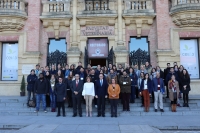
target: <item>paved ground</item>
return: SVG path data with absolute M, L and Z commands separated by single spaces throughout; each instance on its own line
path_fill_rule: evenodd
M 163 133 L 195 133 L 200 131 L 200 116 L 134 116 L 130 117 L 126 116 L 116 118 L 112 118 L 108 116 L 104 118 L 99 118 L 95 117 L 89 118 L 84 117 L 80 118 L 80 117 L 73 118 L 69 116 L 65 117 L 43 116 L 0 116 L 0 129 L 0 133 L 64 133 L 62 132 L 69 133 Z M 187 129 L 187 131 L 168 131 L 171 129 Z M 22 128 L 18 130 L 1 130 L 2 129 L 11 129 L 14 128 Z M 190 131 L 193 129 L 199 129 L 196 131 Z M 155 126 L 157 128 L 151 128 Z M 157 129 L 162 129 L 160 130 Z

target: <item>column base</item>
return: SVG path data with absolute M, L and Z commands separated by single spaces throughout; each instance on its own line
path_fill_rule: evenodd
M 71 47 L 72 49 L 67 52 L 67 56 L 68 60 L 67 60 L 69 65 L 74 64 L 77 66 L 79 61 L 80 61 L 81 56 L 82 52 L 80 51 L 78 47 L 73 48 L 74 47 Z
M 117 48 L 116 46 L 115 52 L 114 50 L 116 61 L 116 65 L 122 64 L 122 66 L 125 66 L 126 62 L 127 64 L 128 58 L 128 51 L 127 51 L 125 46 L 118 46 Z

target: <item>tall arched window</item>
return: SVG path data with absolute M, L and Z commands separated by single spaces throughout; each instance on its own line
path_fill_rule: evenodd
M 49 42 L 48 52 L 47 59 L 47 64 L 48 66 L 55 65 L 57 67 L 58 64 L 62 65 L 60 66 L 65 66 L 67 62 L 67 52 L 66 54 L 67 49 L 66 40 L 64 39 L 57 39 L 59 40 L 54 39 L 50 39 Z
M 144 37 L 139 38 L 133 37 L 130 38 L 129 47 L 129 61 L 130 65 L 136 65 L 141 66 L 139 65 L 145 64 L 146 61 L 150 62 L 149 48 L 149 44 L 147 39 L 148 38 Z

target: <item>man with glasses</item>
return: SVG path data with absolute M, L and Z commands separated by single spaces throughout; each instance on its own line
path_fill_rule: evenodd
M 76 117 L 77 115 L 77 107 L 78 105 L 79 116 L 82 117 L 82 113 L 81 102 L 83 87 L 83 80 L 82 82 L 79 78 L 79 74 L 77 74 L 75 75 L 75 79 L 76 80 L 72 81 L 72 91 L 73 107 L 73 117 Z

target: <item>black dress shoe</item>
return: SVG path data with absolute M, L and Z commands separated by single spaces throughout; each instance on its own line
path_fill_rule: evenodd
M 183 107 L 186 107 L 186 104 L 184 102 Z
M 63 117 L 66 117 L 66 115 L 63 115 Z
M 144 105 L 139 106 L 142 107 L 144 107 Z
M 103 114 L 102 117 L 105 117 L 105 114 Z
M 117 117 L 117 115 L 114 116 Z
M 111 115 L 111 117 L 114 117 L 114 115 Z
M 57 114 L 56 117 L 57 117 L 61 116 Z
M 82 114 L 78 115 L 81 117 L 82 117 Z
M 157 109 L 155 109 L 155 112 L 157 112 Z
M 186 103 L 186 107 L 189 107 L 188 103 L 187 105 Z
M 100 117 L 102 115 L 98 114 L 97 117 Z
M 164 110 L 162 109 L 159 111 L 164 112 Z
M 127 109 L 127 111 L 130 111 L 130 109 Z
M 73 114 L 72 118 L 73 117 L 76 117 L 77 115 L 78 114 Z

